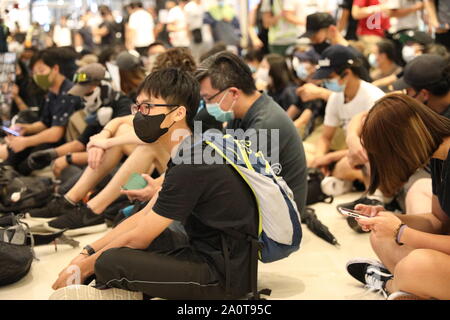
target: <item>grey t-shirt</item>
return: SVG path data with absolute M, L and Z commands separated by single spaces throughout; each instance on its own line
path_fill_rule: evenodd
M 438 13 L 438 17 L 439 23 L 444 24 L 450 24 L 450 0 L 439 0 L 438 5 L 437 11 Z
M 271 164 L 274 171 L 284 179 L 293 192 L 295 201 L 300 212 L 303 214 L 306 206 L 307 186 L 307 172 L 305 155 L 302 142 L 291 120 L 283 109 L 270 97 L 264 93 L 255 102 L 248 111 L 244 118 L 240 120 L 235 120 L 230 123 L 227 128 L 235 130 L 235 134 L 239 139 L 243 138 L 236 130 L 241 129 L 246 132 L 245 137 L 254 142 L 257 135 L 257 145 L 251 145 L 252 150 L 257 151 L 262 151 L 266 158 Z M 254 129 L 252 133 L 249 129 Z

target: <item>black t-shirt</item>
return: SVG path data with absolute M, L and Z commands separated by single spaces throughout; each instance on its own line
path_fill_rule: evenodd
M 99 28 L 107 27 L 108 33 L 105 35 L 101 37 L 101 45 L 106 46 L 108 46 L 114 44 L 116 35 L 115 36 L 116 30 L 116 24 L 113 22 L 108 21 L 104 21 L 104 22 L 100 24 Z
M 274 169 L 275 173 L 283 177 L 289 187 L 293 192 L 295 201 L 300 212 L 303 214 L 306 206 L 307 184 L 307 175 L 305 155 L 302 142 L 292 121 L 278 104 L 270 97 L 264 93 L 255 102 L 242 120 L 235 120 L 229 124 L 227 128 L 232 129 L 243 129 L 241 130 L 255 129 L 256 133 L 259 137 L 264 136 L 262 130 L 267 129 L 268 137 L 268 143 L 258 139 L 258 145 L 252 145 L 251 148 L 255 151 L 262 151 L 266 158 L 271 164 Z M 256 140 L 248 133 L 243 137 L 236 136 L 240 139 L 247 137 L 251 140 Z M 276 129 L 273 133 L 271 129 Z
M 433 195 L 436 195 L 439 201 L 441 207 L 446 214 L 450 217 L 450 150 L 446 160 L 442 160 L 433 158 L 430 163 L 431 167 L 432 189 Z
M 353 4 L 353 0 L 341 0 L 341 2 L 339 5 L 340 8 L 348 10 L 350 12 L 348 21 L 347 30 L 345 38 L 348 40 L 358 40 L 358 38 L 356 32 L 358 24 L 358 20 L 354 19 L 351 13 Z
M 275 102 L 281 106 L 284 110 L 288 110 L 288 108 L 292 105 L 296 105 L 296 106 L 300 105 L 301 102 L 299 97 L 297 96 L 296 92 L 297 86 L 294 84 L 290 84 L 283 89 L 283 90 L 276 92 L 277 91 L 272 92 L 268 92 L 270 96 L 274 99 Z
M 186 159 L 186 149 L 193 155 L 209 147 L 204 145 L 200 148 L 192 148 L 191 139 L 189 138 L 184 141 L 184 146 L 178 150 L 178 156 L 174 160 L 169 162 L 162 188 L 153 209 L 158 214 L 167 218 L 179 221 L 183 224 L 192 246 L 217 271 L 224 287 L 225 285 L 225 264 L 221 240 L 221 234 L 225 237 L 227 245 L 230 251 L 231 269 L 231 285 L 232 293 L 238 296 L 249 292 L 250 256 L 250 243 L 246 240 L 238 240 L 227 235 L 223 231 L 230 228 L 241 233 L 257 236 L 258 222 L 258 214 L 255 199 L 248 185 L 230 165 L 224 164 L 189 164 L 189 160 L 183 162 L 179 159 Z
M 113 109 L 113 113 L 112 118 L 122 117 L 131 114 L 131 108 L 132 100 L 126 96 L 118 93 L 115 93 L 119 96 L 110 104 Z M 86 146 L 89 142 L 90 137 L 100 132 L 104 128 L 97 121 L 96 124 L 88 125 L 78 138 L 78 140 Z

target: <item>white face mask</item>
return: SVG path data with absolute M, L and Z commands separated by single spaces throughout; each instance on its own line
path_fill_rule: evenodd
M 269 69 L 267 68 L 258 68 L 258 69 L 255 74 L 255 79 L 258 80 L 259 80 L 267 84 L 268 84 L 270 79 L 269 74 Z
M 403 60 L 407 63 L 411 61 L 417 56 L 415 50 L 415 48 L 411 46 L 404 46 L 402 50 L 402 54 Z
M 100 87 L 96 87 L 91 95 L 83 97 L 83 99 L 85 106 L 84 111 L 88 114 L 94 113 L 100 107 L 102 103 L 101 96 L 101 91 Z

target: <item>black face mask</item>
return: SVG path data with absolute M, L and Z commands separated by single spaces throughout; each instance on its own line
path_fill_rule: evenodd
M 312 45 L 314 49 L 317 53 L 321 55 L 323 52 L 324 51 L 330 46 L 330 43 L 326 42 L 321 42 L 323 43 L 315 44 Z
M 152 143 L 156 141 L 163 135 L 168 132 L 170 128 L 175 122 L 168 128 L 162 128 L 160 127 L 166 116 L 175 110 L 176 108 L 165 114 L 161 114 L 152 116 L 148 115 L 144 115 L 140 112 L 136 113 L 133 120 L 133 124 L 134 130 L 139 139 L 147 143 Z

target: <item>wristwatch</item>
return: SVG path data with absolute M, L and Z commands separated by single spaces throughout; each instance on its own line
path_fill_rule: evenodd
M 70 165 L 74 165 L 73 164 L 72 154 L 71 153 L 67 153 L 69 154 L 66 154 L 65 158 L 67 163 Z
M 89 245 L 86 245 L 83 249 L 84 251 L 85 249 L 89 256 L 90 256 L 96 253 L 94 249 Z

